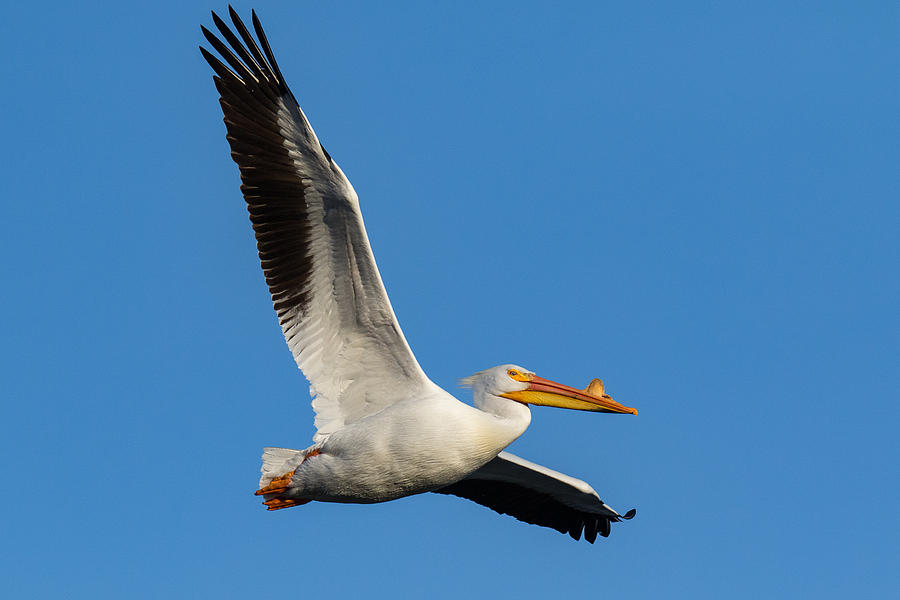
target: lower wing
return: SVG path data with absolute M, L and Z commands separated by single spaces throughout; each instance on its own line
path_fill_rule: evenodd
M 593 488 L 585 482 L 530 462 L 506 452 L 501 452 L 497 457 L 462 480 L 434 492 L 462 497 L 488 507 L 501 514 L 507 514 L 525 522 L 551 528 L 579 540 L 583 532 L 586 540 L 593 544 L 598 534 L 604 537 L 609 536 L 611 523 L 633 518 L 636 512 L 633 508 L 622 516 L 603 502 Z

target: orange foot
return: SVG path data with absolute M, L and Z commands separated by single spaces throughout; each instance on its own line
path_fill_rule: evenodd
M 297 498 L 285 498 L 284 493 L 290 488 L 293 477 L 296 471 L 296 468 L 290 472 L 273 479 L 265 486 L 256 491 L 255 495 L 259 496 L 261 495 L 267 497 L 263 504 L 267 505 L 267 510 L 277 510 L 305 504 L 311 501 L 309 499 Z M 307 453 L 303 458 L 303 461 L 315 456 L 321 455 L 321 450 L 317 448 Z
M 295 471 L 292 471 L 270 481 L 270 483 L 264 487 L 259 489 L 255 493 L 255 495 L 278 494 L 285 492 L 289 487 Z
M 271 480 L 268 485 L 255 491 L 255 495 L 279 494 L 284 492 L 290 487 L 291 481 L 296 471 L 296 467 L 294 470 Z M 309 452 L 303 458 L 303 462 L 322 453 L 321 450 L 317 448 Z
M 305 499 L 294 499 L 275 497 L 264 502 L 263 504 L 267 505 L 267 510 L 270 511 L 293 507 L 308 503 L 311 500 Z

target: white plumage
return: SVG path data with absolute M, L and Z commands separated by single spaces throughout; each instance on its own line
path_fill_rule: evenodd
M 243 191 L 256 235 L 261 263 L 284 335 L 298 365 L 309 380 L 316 415 L 314 445 L 304 450 L 265 448 L 259 492 L 270 510 L 295 506 L 312 500 L 356 503 L 379 502 L 428 491 L 462 496 L 526 521 L 550 527 L 593 542 L 597 534 L 608 535 L 610 523 L 624 517 L 603 503 L 588 484 L 501 451 L 526 430 L 532 417 L 527 403 L 606 412 L 637 413 L 606 396 L 598 379 L 583 391 L 546 380 L 517 365 L 504 365 L 478 373 L 467 381 L 473 388 L 474 407 L 458 401 L 427 378 L 403 336 L 375 264 L 359 208 L 359 200 L 349 181 L 319 142 L 283 78 L 255 13 L 252 20 L 260 45 L 229 6 L 237 35 L 213 12 L 213 19 L 227 45 L 203 27 L 203 33 L 228 66 L 201 47 L 201 52 L 214 70 L 233 158 L 240 167 Z

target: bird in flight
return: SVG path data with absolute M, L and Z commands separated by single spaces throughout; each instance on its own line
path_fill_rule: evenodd
M 431 381 L 416 360 L 400 328 L 382 282 L 363 223 L 357 194 L 340 168 L 323 147 L 284 79 L 254 10 L 252 20 L 258 43 L 232 7 L 228 8 L 234 31 L 216 13 L 211 14 L 221 39 L 202 26 L 203 35 L 221 59 L 201 46 L 200 51 L 213 70 L 232 156 L 238 167 L 263 271 L 288 348 L 309 381 L 317 433 L 307 449 L 265 448 L 258 491 L 269 511 L 302 505 L 309 502 L 377 503 L 427 491 L 460 496 L 529 523 L 549 527 L 593 543 L 598 535 L 608 536 L 611 523 L 634 517 L 635 510 L 620 514 L 604 503 L 589 484 L 502 451 L 525 431 L 531 420 L 530 404 L 597 412 L 637 414 L 636 410 L 613 401 L 598 378 L 581 390 L 540 377 L 528 369 L 511 364 L 489 368 L 463 380 L 473 390 L 473 405 L 463 403 Z

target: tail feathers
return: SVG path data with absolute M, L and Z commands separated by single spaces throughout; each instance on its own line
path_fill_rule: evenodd
M 295 470 L 306 456 L 308 450 L 298 450 L 283 448 L 265 447 L 262 456 L 261 476 L 258 487 L 263 488 L 270 484 L 272 480 L 282 476 Z

